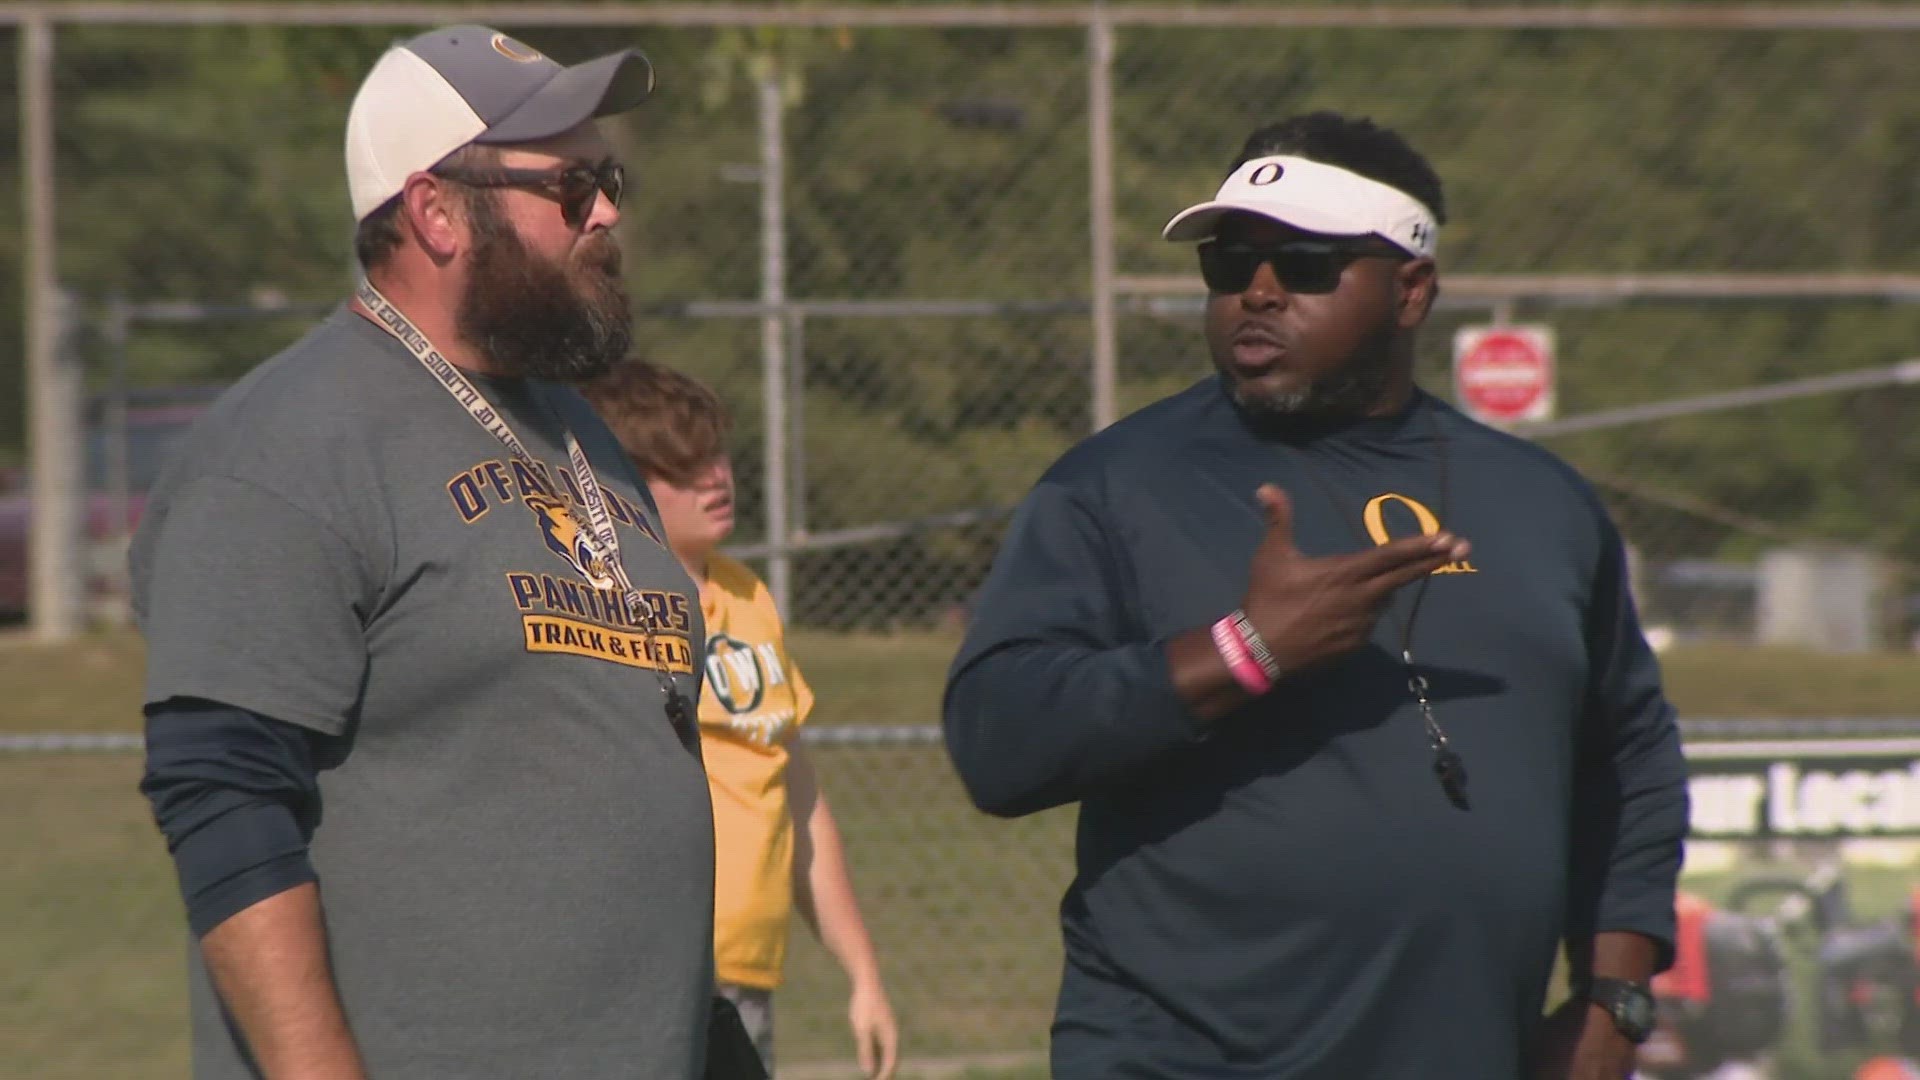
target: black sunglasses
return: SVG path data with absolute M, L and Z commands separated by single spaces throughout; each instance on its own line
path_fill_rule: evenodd
M 490 188 L 503 187 L 528 189 L 557 198 L 564 220 L 571 229 L 583 228 L 593 209 L 598 195 L 604 193 L 615 208 L 619 208 L 624 190 L 624 166 L 609 158 L 593 165 L 578 163 L 543 169 L 496 167 L 449 167 L 433 170 L 434 174 L 469 186 Z
M 1348 265 L 1363 257 L 1385 257 L 1404 261 L 1412 257 L 1398 250 L 1368 243 L 1348 244 L 1296 241 L 1268 247 L 1208 240 L 1197 245 L 1202 277 L 1209 290 L 1215 293 L 1242 293 L 1249 287 L 1262 264 L 1271 265 L 1281 286 L 1293 294 L 1327 294 L 1336 290 Z

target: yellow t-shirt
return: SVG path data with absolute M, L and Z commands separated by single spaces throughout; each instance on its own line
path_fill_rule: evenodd
M 792 901 L 793 826 L 787 789 L 788 744 L 813 707 L 813 694 L 787 652 L 778 612 L 766 586 L 746 565 L 717 555 L 710 558 L 702 599 L 708 635 L 706 677 L 697 711 L 712 800 L 715 835 L 715 970 L 720 981 L 766 989 L 776 988 L 781 980 Z

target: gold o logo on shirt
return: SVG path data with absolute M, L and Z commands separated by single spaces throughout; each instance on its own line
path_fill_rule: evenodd
M 1393 539 L 1384 522 L 1384 507 L 1389 502 L 1398 502 L 1414 514 L 1422 535 L 1433 536 L 1440 532 L 1440 523 L 1436 515 L 1423 504 L 1412 498 L 1395 493 L 1385 493 L 1370 500 L 1364 510 L 1363 521 L 1368 534 L 1377 546 L 1384 546 Z
M 1390 492 L 1375 497 L 1367 503 L 1363 513 L 1363 522 L 1369 536 L 1377 546 L 1384 546 L 1394 539 L 1383 520 L 1386 503 L 1398 502 L 1413 514 L 1423 536 L 1434 536 L 1441 530 L 1441 524 L 1437 516 L 1421 502 L 1410 497 Z M 1470 561 L 1462 560 L 1439 568 L 1434 574 L 1478 573 L 1477 569 Z

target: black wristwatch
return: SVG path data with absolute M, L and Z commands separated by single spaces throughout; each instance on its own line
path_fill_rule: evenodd
M 1576 987 L 1576 993 L 1606 1010 L 1621 1034 L 1636 1045 L 1644 1043 L 1653 1032 L 1657 1017 L 1657 1005 L 1648 985 L 1623 979 L 1604 977 L 1593 977 Z

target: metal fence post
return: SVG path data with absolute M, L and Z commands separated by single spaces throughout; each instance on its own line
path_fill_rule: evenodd
M 85 495 L 80 425 L 81 387 L 79 367 L 67 350 L 66 305 L 59 294 L 54 199 L 55 164 L 53 106 L 54 29 L 44 15 L 26 18 L 19 27 L 19 98 L 22 154 L 24 235 L 23 282 L 31 500 L 29 608 L 34 635 L 49 642 L 69 640 L 79 633 L 83 620 L 81 557 Z
M 103 444 L 108 502 L 107 537 L 115 554 L 108 572 L 116 619 L 125 622 L 130 611 L 130 577 L 125 556 L 131 533 L 131 453 L 129 423 L 129 346 L 131 311 L 128 304 L 117 295 L 107 303 L 102 334 L 108 354 L 109 384 L 106 400 Z
M 786 256 L 784 206 L 783 104 L 777 70 L 771 67 L 757 78 L 760 149 L 762 288 L 762 327 L 764 424 L 764 492 L 767 539 L 774 550 L 769 559 L 768 584 L 780 612 L 791 613 L 791 556 L 787 553 L 789 484 L 788 477 L 787 390 L 784 305 L 786 301 Z
M 789 536 L 796 542 L 804 541 L 808 528 L 806 514 L 806 482 L 807 468 L 805 402 L 806 376 L 805 335 L 805 315 L 804 311 L 789 309 L 785 330 L 788 365 L 788 382 L 787 417 L 789 429 L 789 452 L 788 471 L 790 475 L 788 513 Z M 792 619 L 786 608 L 782 608 L 783 617 Z
M 1113 29 L 1102 4 L 1088 25 L 1088 79 L 1091 290 L 1092 320 L 1091 416 L 1093 429 L 1100 430 L 1117 419 L 1117 352 L 1114 281 L 1116 260 L 1113 231 L 1112 104 Z

